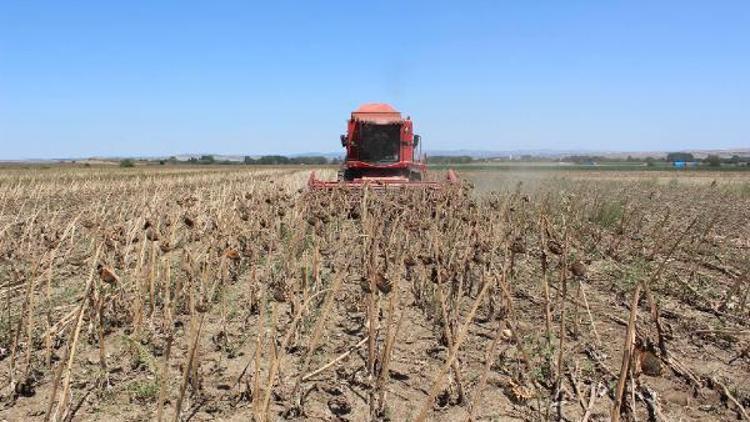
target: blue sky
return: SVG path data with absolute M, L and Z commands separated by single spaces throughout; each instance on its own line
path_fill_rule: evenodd
M 337 151 L 348 113 L 362 102 L 389 102 L 412 116 L 427 149 L 581 149 L 626 151 L 750 147 L 750 1 L 516 1 L 443 2 L 439 1 L 254 2 L 246 1 L 5 1 L 0 2 L 0 159 L 181 154 L 186 153 L 249 154 Z

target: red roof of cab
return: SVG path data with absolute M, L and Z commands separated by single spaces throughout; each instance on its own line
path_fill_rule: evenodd
M 384 124 L 385 123 L 389 123 L 401 121 L 401 113 L 389 104 L 381 103 L 370 103 L 359 106 L 352 114 L 352 119 Z

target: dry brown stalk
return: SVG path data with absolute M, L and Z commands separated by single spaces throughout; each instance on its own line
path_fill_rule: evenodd
M 46 279 L 45 290 L 45 306 L 47 310 L 46 315 L 46 325 L 47 329 L 44 335 L 45 341 L 45 357 L 46 367 L 51 370 L 52 366 L 53 344 L 52 331 L 52 327 L 54 326 L 52 322 L 52 286 L 51 288 L 52 280 L 52 271 L 50 271 Z
M 579 362 L 575 360 L 575 366 L 573 371 L 568 370 L 567 374 L 569 377 L 569 381 L 573 389 L 577 399 L 581 408 L 585 410 L 586 407 L 583 401 L 582 393 L 579 387 L 577 376 L 579 373 Z
M 135 337 L 140 336 L 143 317 L 143 302 L 142 296 L 144 296 L 142 284 L 139 280 L 141 278 L 136 278 L 134 287 L 136 295 L 133 301 L 133 332 Z M 142 274 L 144 266 L 146 247 L 148 242 L 143 241 L 140 251 L 139 258 L 135 274 Z
M 368 397 L 370 412 L 370 417 L 374 419 L 376 407 L 375 396 L 375 386 L 374 386 L 376 374 L 375 373 L 376 339 L 376 319 L 378 319 L 379 313 L 376 309 L 377 304 L 376 299 L 377 289 L 373 275 L 372 267 L 369 278 L 369 292 L 366 299 L 367 303 L 368 333 L 368 356 L 367 354 L 368 382 L 371 387 Z M 371 256 L 374 256 L 374 251 L 370 250 Z
M 547 260 L 546 249 L 547 247 L 546 232 L 544 224 L 546 223 L 546 219 L 543 214 L 540 218 L 540 227 L 539 232 L 541 256 L 541 267 L 544 297 L 545 332 L 548 345 L 552 345 L 552 315 L 550 299 L 550 289 L 547 272 Z
M 615 391 L 615 397 L 611 411 L 611 417 L 613 422 L 618 422 L 620 418 L 623 391 L 624 390 L 634 346 L 636 334 L 636 329 L 635 325 L 637 316 L 638 306 L 641 290 L 647 283 L 643 280 L 636 285 L 630 305 L 630 313 L 623 350 L 623 355 L 617 387 Z M 648 282 L 649 284 L 660 277 L 665 267 L 667 262 L 686 235 L 697 221 L 696 217 L 678 237 L 660 263 L 656 271 L 653 272 Z
M 440 283 L 436 284 L 436 290 L 442 313 L 443 322 L 442 326 L 443 330 L 443 335 L 445 336 L 448 348 L 451 349 L 454 341 L 453 336 L 453 328 L 455 325 L 455 314 L 449 315 Z M 464 394 L 461 379 L 461 374 L 458 360 L 455 360 L 451 366 L 457 388 L 457 392 L 458 396 L 457 400 L 460 404 L 464 399 Z M 458 310 L 458 305 L 453 308 Z
M 380 372 L 378 376 L 377 385 L 377 389 L 379 392 L 378 414 L 383 414 L 386 403 L 386 396 L 385 385 L 389 372 L 389 368 L 395 342 L 403 322 L 405 312 L 402 311 L 394 329 L 392 325 L 395 314 L 399 308 L 400 298 L 399 291 L 400 287 L 397 279 L 393 287 L 393 292 L 390 297 L 389 306 L 385 343 L 380 360 L 381 364 Z
M 597 380 L 597 382 L 591 384 L 590 392 L 588 404 L 586 408 L 583 416 L 580 422 L 588 422 L 595 402 L 598 389 L 599 389 L 600 384 Z
M 256 418 L 263 421 L 267 416 L 268 408 L 270 401 L 272 390 L 276 380 L 281 363 L 281 356 L 277 355 L 275 338 L 275 334 L 271 334 L 271 348 L 272 354 L 267 381 L 267 387 L 264 393 L 262 402 L 260 402 L 260 407 L 256 413 Z M 296 330 L 297 325 L 302 318 L 304 312 L 312 301 L 317 295 L 325 292 L 325 290 L 311 296 L 310 300 L 298 309 L 294 317 L 288 326 L 286 332 L 279 345 L 279 350 L 283 353 L 286 349 L 289 342 Z M 272 330 L 275 330 L 276 322 L 276 305 L 274 301 L 272 304 L 272 314 L 271 318 L 272 324 Z M 323 324 L 324 320 L 320 323 Z
M 74 329 L 69 349 L 67 361 L 64 372 L 63 389 L 55 411 L 55 419 L 64 417 L 68 403 L 69 395 L 70 383 L 72 375 L 72 368 L 76 353 L 80 331 L 82 326 L 86 306 L 89 302 L 86 299 L 89 295 L 92 289 L 95 271 L 95 263 L 98 261 L 102 246 L 101 243 L 97 248 L 92 263 L 92 268 L 84 290 L 84 294 L 76 317 L 77 322 Z M 55 399 L 54 393 L 50 399 L 46 420 L 49 420 L 52 403 Z M 53 393 L 57 388 L 53 386 Z
M 345 352 L 341 354 L 327 363 L 316 370 L 307 374 L 302 377 L 302 381 L 306 381 L 329 369 L 335 365 L 348 357 L 351 353 L 359 348 L 368 342 L 369 338 L 365 337 Z
M 424 422 L 438 392 L 442 385 L 445 376 L 448 370 L 457 356 L 459 350 L 465 339 L 468 332 L 468 327 L 473 321 L 474 316 L 484 296 L 492 284 L 488 282 L 483 287 L 475 299 L 469 312 L 456 338 L 453 346 L 449 351 L 448 356 L 445 363 L 439 370 L 433 381 L 433 384 L 428 395 L 424 401 L 416 418 L 415 421 L 420 422 Z
M 634 421 L 638 422 L 638 419 L 636 411 L 636 394 L 635 379 L 633 366 L 632 362 L 629 369 L 630 373 L 629 375 L 630 385 L 630 414 Z
M 581 294 L 582 284 L 580 280 L 576 284 L 576 295 L 575 293 L 576 300 L 574 301 L 573 322 L 573 334 L 574 338 L 578 338 L 580 335 L 580 309 Z
M 730 401 L 734 404 L 737 409 L 737 411 L 743 420 L 750 422 L 750 416 L 747 412 L 744 407 L 731 393 L 725 384 L 721 382 L 717 379 L 712 377 L 710 380 L 714 385 L 718 385 L 721 389 L 721 393 Z
M 468 422 L 472 421 L 475 408 L 481 402 L 483 393 L 494 357 L 496 348 L 502 335 L 503 327 L 502 321 L 498 321 L 497 327 L 493 338 L 485 352 L 485 360 L 483 369 L 476 387 L 474 388 L 473 397 L 468 407 L 468 413 L 465 421 Z
M 164 405 L 166 400 L 167 392 L 169 363 L 174 335 L 173 304 L 171 290 L 171 267 L 168 259 L 164 259 L 164 276 L 165 280 L 164 287 L 164 296 L 165 300 L 164 311 L 164 318 L 163 322 L 166 335 L 166 342 L 163 362 L 160 375 L 159 384 L 159 392 L 157 406 L 157 422 L 163 422 Z
M 107 369 L 106 358 L 106 354 L 104 334 L 104 316 L 103 311 L 106 298 L 102 291 L 96 303 L 95 318 L 97 322 L 98 345 L 100 366 L 103 376 L 106 376 Z
M 613 422 L 619 421 L 620 415 L 621 400 L 625 386 L 626 379 L 628 373 L 633 351 L 635 339 L 635 324 L 637 315 L 638 303 L 641 291 L 641 283 L 638 283 L 633 293 L 630 306 L 630 315 L 626 333 L 624 349 L 619 378 L 615 394 L 615 398 L 611 413 L 611 418 Z
M 33 309 L 33 292 L 35 288 L 36 280 L 36 272 L 40 263 L 37 263 L 31 270 L 24 284 L 25 288 L 24 299 L 15 330 L 13 330 L 13 338 L 11 348 L 9 367 L 9 377 L 11 386 L 15 386 L 16 358 L 19 342 L 22 338 L 22 334 L 27 334 L 23 326 L 28 319 L 30 327 L 33 316 L 31 313 Z M 10 298 L 10 290 L 7 294 Z M 10 311 L 10 304 L 7 309 Z M 8 321 L 11 321 L 10 316 Z
M 566 313 L 567 285 L 567 264 L 568 242 L 567 229 L 564 229 L 562 252 L 560 259 L 559 273 L 560 293 L 560 313 L 559 336 L 558 353 L 556 367 L 555 392 L 555 398 L 561 403 L 560 395 L 562 386 L 563 372 L 563 361 L 565 348 L 566 330 L 565 332 Z
M 266 331 L 264 326 L 264 322 L 266 317 L 266 310 L 265 291 L 262 289 L 260 297 L 261 302 L 259 306 L 258 331 L 254 356 L 254 375 L 253 379 L 254 383 L 253 387 L 251 408 L 253 409 L 253 414 L 257 416 L 260 412 L 261 398 L 260 392 L 261 374 L 261 362 Z
M 205 314 L 201 314 L 198 320 L 197 326 L 194 331 L 193 338 L 189 348 L 187 360 L 184 367 L 181 385 L 178 397 L 175 406 L 175 411 L 174 422 L 179 422 L 182 409 L 182 404 L 193 367 L 194 360 L 197 348 L 199 343 L 201 331 L 203 326 Z
M 310 338 L 308 342 L 307 348 L 302 366 L 300 368 L 298 377 L 293 390 L 292 396 L 296 398 L 296 405 L 301 406 L 301 399 L 298 395 L 300 385 L 303 380 L 303 376 L 307 373 L 313 355 L 318 346 L 318 343 L 324 330 L 325 324 L 332 307 L 335 298 L 342 283 L 343 275 L 338 272 L 334 277 L 331 289 L 326 297 L 322 307 L 321 312 L 317 319 Z
M 155 309 L 156 295 L 156 287 L 157 269 L 158 267 L 156 262 L 157 242 L 150 242 L 150 250 L 151 248 L 150 261 L 148 279 L 149 303 L 149 317 L 152 317 Z
M 24 371 L 21 379 L 23 380 L 28 377 L 31 367 L 32 346 L 33 338 L 33 332 L 35 316 L 34 308 L 35 304 L 34 292 L 36 289 L 36 280 L 31 283 L 28 301 L 28 306 L 26 328 L 26 332 L 25 332 L 27 347 L 24 362 Z M 45 273 L 51 274 L 53 270 L 54 258 L 55 254 L 53 252 L 50 258 L 50 264 L 48 269 Z M 41 274 L 39 278 L 44 277 L 45 274 Z
M 598 333 L 596 327 L 590 307 L 586 296 L 585 287 L 580 279 L 579 282 L 579 287 L 581 292 L 581 296 L 583 300 L 589 320 L 591 326 L 592 332 L 594 335 L 596 346 L 600 348 L 602 347 L 601 341 Z

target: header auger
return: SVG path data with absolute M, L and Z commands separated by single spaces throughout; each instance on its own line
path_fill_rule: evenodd
M 314 171 L 310 175 L 308 183 L 310 189 L 361 188 L 367 186 L 376 189 L 382 189 L 406 187 L 410 188 L 441 189 L 446 185 L 458 183 L 458 179 L 453 170 L 449 170 L 444 181 L 431 181 L 426 179 L 426 164 L 421 154 L 420 136 L 413 133 L 413 123 L 409 117 L 403 118 L 398 110 L 387 104 L 372 103 L 360 106 L 357 110 L 353 111 L 347 125 L 347 133 L 340 136 L 342 147 L 346 148 L 346 155 L 336 181 L 316 180 Z

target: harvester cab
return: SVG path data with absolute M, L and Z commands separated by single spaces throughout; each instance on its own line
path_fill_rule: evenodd
M 413 133 L 413 123 L 409 117 L 403 118 L 400 112 L 388 104 L 364 104 L 353 112 L 347 123 L 347 133 L 341 136 L 341 144 L 346 150 L 346 155 L 336 181 L 325 181 L 316 179 L 314 171 L 310 176 L 309 185 L 312 189 L 321 189 L 337 187 L 357 187 L 370 186 L 376 188 L 385 188 L 391 186 L 421 187 L 439 189 L 446 183 L 455 183 L 458 179 L 453 171 L 449 171 L 445 182 L 430 181 L 426 180 L 426 165 L 421 154 L 420 136 Z

